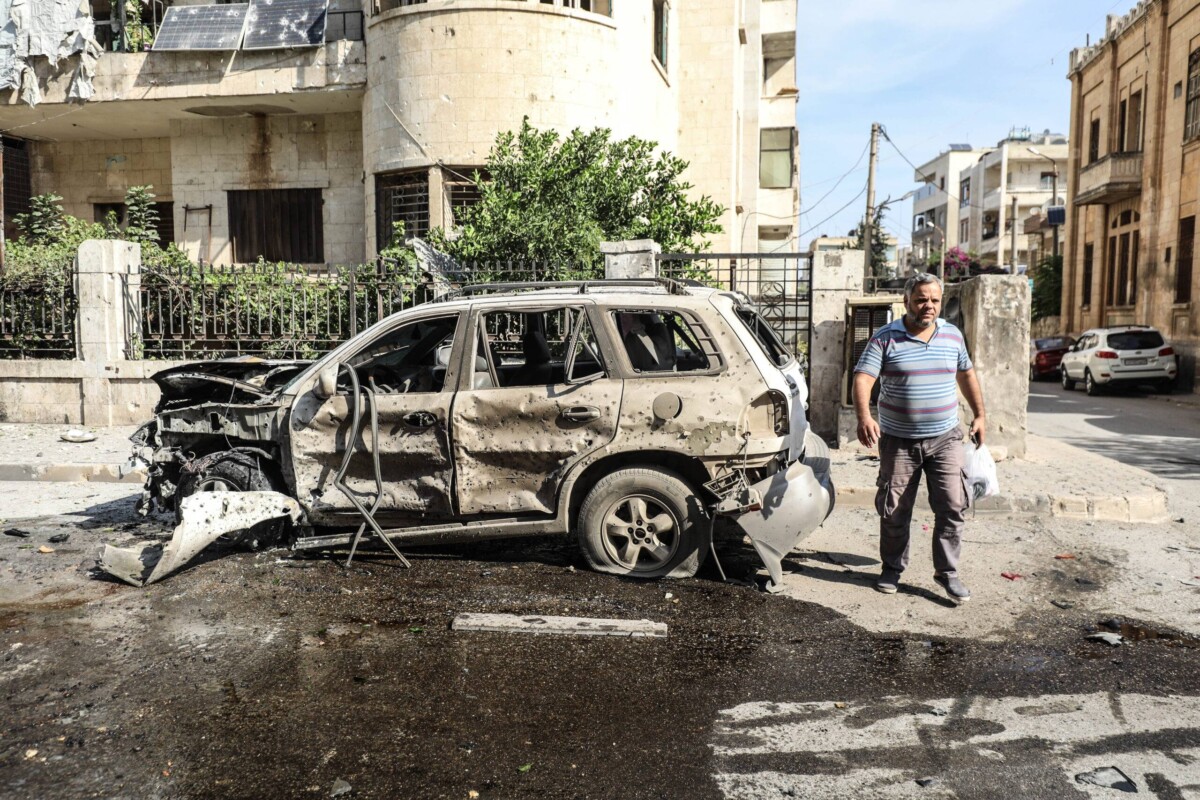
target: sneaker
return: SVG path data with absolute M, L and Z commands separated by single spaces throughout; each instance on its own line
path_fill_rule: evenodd
M 878 591 L 885 594 L 893 594 L 897 592 L 901 573 L 895 569 L 884 568 L 875 583 L 874 588 Z
M 934 576 L 935 582 L 942 587 L 950 598 L 957 603 L 963 603 L 969 601 L 971 594 L 965 585 L 961 582 L 957 576 L 950 576 L 938 574 Z

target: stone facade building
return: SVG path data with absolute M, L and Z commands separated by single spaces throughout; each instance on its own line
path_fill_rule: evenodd
M 1147 323 L 1160 329 L 1181 356 L 1181 379 L 1191 386 L 1200 338 L 1200 271 L 1195 268 L 1196 217 L 1200 212 L 1200 0 L 1144 0 L 1123 16 L 1109 15 L 1104 38 L 1092 45 L 1072 51 L 1069 72 L 1072 88 L 1069 210 L 1074 220 L 1065 247 L 1062 325 L 1065 332 L 1077 333 L 1089 327 Z
M 325 42 L 304 49 L 104 52 L 95 65 L 94 95 L 82 105 L 67 102 L 73 63 L 34 65 L 43 86 L 37 107 L 22 103 L 15 90 L 0 91 L 0 128 L 5 138 L 6 224 L 31 194 L 59 193 L 66 212 L 89 220 L 117 210 L 128 186 L 151 184 L 160 201 L 164 235 L 194 258 L 221 264 L 269 259 L 309 263 L 355 263 L 373 257 L 396 221 L 403 221 L 410 236 L 453 224 L 455 212 L 476 197 L 471 173 L 482 166 L 497 133 L 518 128 L 526 115 L 536 128 L 610 127 L 618 138 L 633 135 L 653 140 L 691 163 L 684 178 L 727 209 L 712 247 L 719 251 L 794 250 L 798 206 L 795 62 L 796 7 L 790 0 L 364 0 L 330 0 Z M 93 16 L 108 14 L 104 0 L 93 0 Z

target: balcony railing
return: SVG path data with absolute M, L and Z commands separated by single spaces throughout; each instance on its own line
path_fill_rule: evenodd
M 1113 153 L 1083 168 L 1079 174 L 1075 205 L 1111 204 L 1141 194 L 1142 181 L 1143 153 Z

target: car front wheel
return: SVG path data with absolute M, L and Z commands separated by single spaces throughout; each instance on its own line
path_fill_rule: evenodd
M 1064 389 L 1069 391 L 1075 389 L 1075 381 L 1069 377 L 1065 366 L 1060 367 L 1061 380 L 1061 384 Z
M 1085 372 L 1084 380 L 1085 386 L 1085 391 L 1088 396 L 1095 396 L 1101 393 L 1101 387 L 1095 380 L 1090 370 Z
M 181 477 L 175 496 L 175 510 L 177 524 L 182 518 L 182 501 L 187 497 L 200 492 L 281 491 L 283 482 L 275 475 L 273 462 L 263 457 L 239 451 L 224 451 L 200 458 Z M 237 543 L 251 550 L 258 550 L 275 544 L 283 535 L 287 523 L 277 521 L 262 523 L 236 535 L 234 539 Z
M 669 471 L 648 467 L 620 469 L 601 479 L 588 494 L 579 510 L 577 531 L 582 551 L 589 566 L 597 571 L 637 578 L 688 577 L 695 575 L 705 555 L 707 514 L 691 487 L 679 476 Z

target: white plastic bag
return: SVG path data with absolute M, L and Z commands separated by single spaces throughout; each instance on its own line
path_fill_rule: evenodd
M 969 498 L 971 502 L 980 498 L 999 494 L 1000 490 L 998 480 L 996 464 L 989 450 L 985 444 L 976 445 L 969 441 L 964 444 L 964 460 Z

